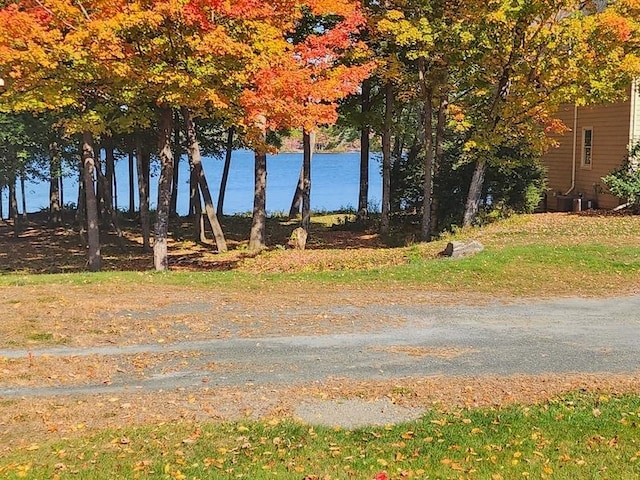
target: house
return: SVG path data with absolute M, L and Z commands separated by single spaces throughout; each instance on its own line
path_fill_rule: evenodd
M 546 209 L 553 211 L 566 211 L 593 208 L 613 209 L 623 201 L 608 193 L 601 179 L 622 164 L 632 145 L 640 141 L 640 96 L 637 83 L 629 87 L 626 100 L 614 103 L 581 107 L 566 105 L 558 112 L 558 116 L 570 130 L 565 134 L 552 137 L 558 144 L 557 148 L 552 147 L 542 158 L 543 163 L 547 169 L 548 187 L 546 198 Z

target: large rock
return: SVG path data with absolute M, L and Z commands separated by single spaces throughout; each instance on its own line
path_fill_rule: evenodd
M 468 256 L 474 255 L 484 250 L 484 246 L 479 242 L 474 240 L 469 242 L 463 242 L 457 241 L 449 242 L 444 250 L 440 253 L 443 256 L 454 258 L 460 258 Z

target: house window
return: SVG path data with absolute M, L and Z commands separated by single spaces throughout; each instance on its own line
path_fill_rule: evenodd
M 593 128 L 587 127 L 583 128 L 582 135 L 582 168 L 591 168 L 592 162 L 593 135 Z

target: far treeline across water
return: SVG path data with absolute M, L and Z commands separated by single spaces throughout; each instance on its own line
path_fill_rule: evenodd
M 176 213 L 176 160 L 186 151 L 190 171 L 188 212 L 196 226 L 205 218 L 219 253 L 228 250 L 218 206 L 236 181 L 222 173 L 218 198 L 214 201 L 202 156 L 217 156 L 230 165 L 230 151 L 244 148 L 252 152 L 252 206 L 248 248 L 257 252 L 267 247 L 267 182 L 278 181 L 266 159 L 288 138 L 297 136 L 301 144 L 301 164 L 291 167 L 298 186 L 289 212 L 308 234 L 311 216 L 312 158 L 316 142 L 359 143 L 357 222 L 386 236 L 392 229 L 417 227 L 417 237 L 424 242 L 455 225 L 468 226 L 489 216 L 514 211 L 530 211 L 538 205 L 546 184 L 539 156 L 553 144 L 552 135 L 569 130 L 554 116 L 561 103 L 586 104 L 621 99 L 640 70 L 638 54 L 640 6 L 631 0 L 577 2 L 566 0 L 523 2 L 463 2 L 454 9 L 445 1 L 372 3 L 347 0 L 312 0 L 273 2 L 258 0 L 153 2 L 122 1 L 17 0 L 0 8 L 0 183 L 9 193 L 9 216 L 18 227 L 17 187 L 21 181 L 46 178 L 50 183 L 50 225 L 59 225 L 61 172 L 74 169 L 81 180 L 75 218 L 86 234 L 88 270 L 101 270 L 101 228 L 106 224 L 119 231 L 114 186 L 130 182 L 116 166 L 115 158 L 126 158 L 137 179 L 135 190 L 143 250 L 153 252 L 155 270 L 167 269 L 171 213 Z M 369 204 L 370 149 L 381 151 L 381 205 L 373 223 Z M 155 211 L 151 211 L 151 180 L 154 184 Z

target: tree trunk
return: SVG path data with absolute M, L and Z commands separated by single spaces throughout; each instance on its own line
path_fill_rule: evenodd
M 207 241 L 204 218 L 202 214 L 202 203 L 200 191 L 198 183 L 196 171 L 192 163 L 191 158 L 189 158 L 191 175 L 190 181 L 191 189 L 190 197 L 191 213 L 190 211 L 194 224 L 194 240 L 200 243 L 204 243 Z
M 382 197 L 381 218 L 380 233 L 384 235 L 389 234 L 390 222 L 391 192 L 390 184 L 391 170 L 391 134 L 393 115 L 393 108 L 394 98 L 392 85 L 388 82 L 385 87 L 385 103 L 384 124 L 382 138 L 382 155 L 383 159 L 382 174 Z
M 111 225 L 117 233 L 118 238 L 118 242 L 120 249 L 124 249 L 123 233 L 118 224 L 117 213 L 113 206 L 114 203 L 112 199 L 112 183 L 114 175 L 114 161 L 113 148 L 108 145 L 105 149 L 106 155 L 105 160 L 107 165 L 106 168 L 106 174 L 103 175 L 98 159 L 95 160 L 99 167 L 96 169 L 98 177 L 98 182 L 102 187 L 104 212 L 102 222 L 103 220 L 103 226 L 106 230 Z M 109 175 L 111 175 L 111 182 L 109 179 Z M 111 167 L 109 167 L 109 163 L 111 163 Z
M 59 190 L 60 202 L 61 208 L 64 208 L 64 189 L 63 180 L 62 176 L 61 169 L 59 169 L 60 174 L 59 177 Z
M 478 160 L 476 163 L 467 198 L 463 220 L 463 226 L 468 227 L 472 225 L 479 209 L 480 201 L 484 182 L 484 178 L 486 170 L 486 162 L 483 160 Z
M 187 140 L 188 150 L 194 172 L 197 177 L 199 187 L 205 202 L 205 211 L 211 225 L 217 247 L 219 252 L 227 252 L 227 246 L 221 226 L 216 215 L 215 210 L 205 174 L 202 165 L 199 144 L 197 139 L 195 125 L 190 110 L 183 106 L 182 111 L 185 122 L 185 127 Z
M 134 185 L 134 155 L 133 151 L 129 151 L 128 156 L 128 168 L 129 180 L 128 184 L 129 192 L 129 205 L 128 212 L 129 210 L 129 215 L 133 216 L 135 209 L 135 203 L 134 196 L 135 192 Z
M 311 183 L 311 165 L 315 141 L 315 133 L 303 131 L 303 181 L 302 204 L 302 219 L 301 226 L 308 234 L 310 225 L 311 211 L 310 205 Z
M 423 118 L 424 126 L 423 124 L 425 138 L 424 141 L 424 171 L 423 194 L 424 199 L 423 206 L 423 212 L 421 226 L 421 239 L 427 242 L 431 241 L 432 217 L 431 213 L 432 201 L 433 163 L 434 156 L 433 141 L 433 92 L 431 87 L 427 85 L 426 74 L 426 68 L 424 58 L 418 59 L 419 77 L 424 104 Z
M 448 94 L 444 91 L 440 96 L 440 101 L 437 118 L 437 122 L 435 136 L 435 158 L 433 171 L 434 178 L 438 178 L 443 159 L 444 151 L 443 145 L 446 132 L 446 123 L 448 104 Z M 432 231 L 438 231 L 439 210 L 440 210 L 439 200 L 434 190 L 431 213 L 432 217 Z
M 368 213 L 369 164 L 370 144 L 370 130 L 369 121 L 367 117 L 370 111 L 370 94 L 371 88 L 369 80 L 365 80 L 362 85 L 361 103 L 362 123 L 360 139 L 361 146 L 360 151 L 359 193 L 358 208 L 358 218 L 362 221 L 366 220 Z
M 94 182 L 95 159 L 93 145 L 93 138 L 91 132 L 85 130 L 82 135 L 82 152 L 84 187 L 86 198 L 86 211 L 87 227 L 88 249 L 88 259 L 87 263 L 90 271 L 94 272 L 101 270 L 101 257 L 99 231 L 98 208 Z
M 139 198 L 140 220 L 141 229 L 143 240 L 143 252 L 150 252 L 150 224 L 149 201 L 149 185 L 148 180 L 149 176 L 150 162 L 149 156 L 143 146 L 141 135 L 137 133 L 136 140 L 136 160 Z
M 115 199 L 114 178 L 115 180 L 115 161 L 114 148 L 112 142 L 109 141 L 105 147 L 105 186 L 104 184 L 106 198 L 105 198 L 107 210 L 111 213 L 117 212 L 117 203 Z
M 296 187 L 292 200 L 289 213 L 289 220 L 296 218 L 301 211 L 302 205 L 302 201 L 304 186 L 304 168 L 305 167 L 301 166 L 300 172 L 298 180 Z
M 9 199 L 8 218 L 14 221 L 14 225 L 18 220 L 18 205 L 16 187 L 16 183 L 17 181 L 16 177 L 15 172 L 11 171 L 9 175 L 8 188 L 9 195 Z
M 228 128 L 227 137 L 225 159 L 222 175 L 220 186 L 219 197 L 217 207 L 217 217 L 223 217 L 223 208 L 230 167 L 233 149 L 233 141 L 235 132 L 235 128 L 232 126 Z
M 86 199 L 84 183 L 84 167 L 82 153 L 83 145 L 81 141 L 80 148 L 80 161 L 78 164 L 79 175 L 78 182 L 78 189 L 77 206 L 75 219 L 75 223 L 78 225 L 81 239 L 84 245 L 85 242 L 86 212 Z
M 265 239 L 266 225 L 266 194 L 267 168 L 266 153 L 255 151 L 255 180 L 254 199 L 252 223 L 249 244 L 249 249 L 253 251 L 259 251 L 266 247 Z
M 177 204 L 179 180 L 179 165 L 182 153 L 182 150 L 180 142 L 180 128 L 178 111 L 176 111 L 174 115 L 173 138 L 174 166 L 173 173 L 172 188 L 170 206 L 170 215 L 177 216 Z
M 160 111 L 158 145 L 161 171 L 158 183 L 158 196 L 154 243 L 153 247 L 154 257 L 154 264 L 156 271 L 163 271 L 168 269 L 168 246 L 169 214 L 171 197 L 174 160 L 171 145 L 171 138 L 173 118 L 173 113 L 170 107 L 161 107 Z
M 24 169 L 21 169 L 20 178 L 21 197 L 22 203 L 22 217 L 25 221 L 27 219 L 27 215 L 26 194 L 26 190 L 25 185 L 26 181 L 25 176 Z

